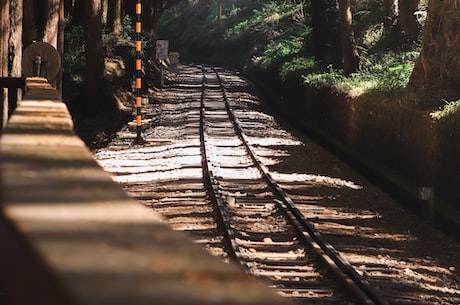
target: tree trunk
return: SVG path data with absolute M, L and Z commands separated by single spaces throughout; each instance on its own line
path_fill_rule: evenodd
M 337 11 L 337 0 L 315 0 L 310 2 L 311 18 L 313 50 L 313 54 L 318 62 L 322 61 L 331 55 L 333 55 L 335 61 L 341 56 L 336 54 L 330 54 L 332 48 L 330 48 L 339 42 L 334 40 L 336 36 L 332 33 L 332 29 L 334 28 L 338 18 Z
M 0 58 L 0 66 L 1 70 L 0 72 L 2 77 L 6 77 L 8 74 L 8 44 L 9 22 L 9 0 L 0 0 Z M 7 89 L 0 88 L 0 115 L 0 131 L 5 126 L 8 118 L 8 93 Z
M 59 18 L 60 0 L 47 0 L 47 4 L 44 9 L 45 11 L 44 16 L 45 18 L 43 36 L 42 41 L 48 43 L 57 49 L 58 36 L 59 22 Z
M 397 20 L 398 16 L 398 0 L 384 0 L 384 26 L 386 33 L 390 32 L 392 28 L 395 24 Z
M 143 17 L 143 30 L 151 34 L 155 33 L 155 29 L 157 14 L 157 10 L 156 5 L 157 1 L 149 1 L 144 4 Z
M 101 22 L 103 26 L 106 26 L 108 23 L 108 0 L 101 0 Z
M 401 39 L 403 43 L 409 42 L 410 43 L 417 41 L 419 37 L 420 33 L 420 26 L 415 15 L 416 10 L 417 11 L 420 0 L 400 0 L 399 3 L 399 24 L 401 36 Z
M 456 6 L 456 1 L 446 1 L 430 0 L 428 4 L 428 13 L 424 25 L 421 49 L 421 53 L 416 63 L 410 79 L 411 86 L 448 90 L 458 90 L 460 82 L 460 33 L 457 28 L 460 22 L 460 11 Z
M 85 43 L 86 65 L 86 83 L 87 93 L 91 101 L 95 102 L 98 101 L 98 94 L 102 87 L 104 71 L 104 62 L 102 41 L 101 7 L 101 0 L 84 0 L 85 12 L 86 19 L 85 26 Z
M 10 27 L 9 14 L 10 0 L 0 0 L 1 17 L 0 24 L 1 25 L 0 40 L 1 70 L 1 76 L 5 77 L 8 76 L 8 52 L 9 54 L 8 45 Z
M 341 38 L 341 44 L 344 73 L 347 76 L 357 71 L 359 62 L 359 57 L 354 37 L 354 33 L 352 27 L 352 17 L 350 5 L 350 0 L 339 0 L 339 14 L 340 18 Z
M 109 0 L 108 5 L 108 10 L 107 23 L 108 27 L 112 29 L 112 33 L 117 37 L 120 37 L 121 31 L 121 21 L 122 11 L 121 0 Z
M 37 41 L 37 29 L 35 12 L 36 10 L 36 0 L 23 0 L 23 37 L 23 45 L 26 49 L 33 41 Z
M 22 36 L 23 4 L 23 0 L 10 0 L 10 19 L 9 50 L 9 75 L 15 77 L 20 77 L 22 73 Z
M 58 90 L 62 90 L 62 65 L 65 46 L 64 43 L 65 39 L 64 35 L 65 27 L 65 2 L 64 0 L 60 0 L 59 13 L 59 21 L 58 34 L 57 49 L 60 55 L 61 59 L 61 65 L 58 76 L 56 82 L 56 86 Z
M 326 53 L 326 51 L 329 33 L 329 29 L 327 25 L 327 10 L 326 3 L 322 0 L 311 0 L 311 17 L 312 29 L 313 51 L 316 60 L 319 61 L 323 60 Z
M 75 0 L 73 9 L 72 20 L 72 25 L 85 25 L 86 16 L 85 13 L 85 8 L 86 4 L 85 3 L 90 0 Z

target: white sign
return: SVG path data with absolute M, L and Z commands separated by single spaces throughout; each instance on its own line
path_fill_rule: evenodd
M 156 43 L 156 58 L 160 60 L 164 60 L 168 58 L 168 53 L 169 41 L 167 40 L 157 40 Z

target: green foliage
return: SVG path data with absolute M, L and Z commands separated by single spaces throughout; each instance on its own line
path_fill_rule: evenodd
M 69 30 L 65 32 L 65 49 L 63 61 L 64 61 L 63 68 L 63 75 L 64 79 L 68 79 L 74 82 L 78 83 L 82 82 L 85 67 L 85 63 L 84 26 L 71 26 Z
M 69 25 L 66 29 L 65 36 L 65 46 L 63 70 L 63 75 L 64 79 L 77 83 L 82 83 L 84 79 L 85 63 L 86 62 L 85 55 L 85 47 L 84 26 Z M 127 16 L 122 19 L 120 38 L 117 37 L 106 29 L 104 29 L 102 37 L 103 46 L 105 55 L 112 56 L 116 45 L 121 43 L 132 42 L 134 38 L 134 30 L 133 21 Z
M 266 49 L 263 53 L 261 62 L 264 67 L 266 67 L 272 64 L 272 62 L 282 58 L 298 54 L 302 50 L 303 44 L 303 38 L 292 36 L 287 39 L 276 40 L 269 43 Z
M 314 58 L 310 57 L 309 58 L 301 57 L 295 57 L 290 61 L 283 63 L 283 64 L 280 70 L 280 76 L 282 81 L 285 81 L 288 77 L 289 75 L 296 74 L 305 74 L 309 71 L 313 70 L 315 68 L 316 64 Z
M 227 25 L 228 27 L 224 35 L 225 39 L 235 40 L 250 32 L 264 32 L 272 30 L 281 30 L 280 23 L 288 19 L 295 21 L 292 25 L 296 27 L 300 24 L 303 25 L 304 12 L 303 11 L 303 3 L 297 3 L 294 1 L 267 1 L 260 3 L 260 1 L 254 1 L 246 7 L 240 7 L 239 14 L 234 15 L 234 17 L 245 17 L 236 22 L 229 21 Z M 298 34 L 303 35 L 300 31 Z
M 336 57 L 329 53 L 322 62 L 316 62 L 312 57 L 312 30 L 310 24 L 309 8 L 310 2 L 303 0 L 280 0 L 276 1 L 250 0 L 224 1 L 224 8 L 221 33 L 216 30 L 217 14 L 217 1 L 213 1 L 208 5 L 199 5 L 197 1 L 184 1 L 165 12 L 159 22 L 159 36 L 170 38 L 170 45 L 177 47 L 178 51 L 197 55 L 201 58 L 224 58 L 232 63 L 236 62 L 241 66 L 255 66 L 270 72 L 275 71 L 282 81 L 304 74 L 304 81 L 313 86 L 326 86 L 348 91 L 352 94 L 361 94 L 373 91 L 399 91 L 406 88 L 418 53 L 417 49 L 410 51 L 382 51 L 372 54 L 367 53 L 383 38 L 383 6 L 381 0 L 352 0 L 353 24 L 358 44 L 360 56 L 360 71 L 348 77 L 344 76 Z M 331 45 L 331 53 L 340 55 L 340 48 Z
M 439 107 L 439 110 L 434 112 L 431 114 L 432 118 L 436 119 L 437 120 L 443 120 L 450 119 L 452 120 L 456 118 L 456 122 L 460 122 L 460 100 L 451 101 L 443 100 L 444 104 L 442 107 Z
M 407 87 L 410 76 L 411 75 L 415 60 L 418 55 L 418 51 L 410 51 L 406 52 L 386 52 L 368 56 L 362 65 L 360 71 L 349 76 L 345 77 L 340 69 L 333 69 L 331 65 L 327 71 L 312 73 L 304 77 L 306 83 L 312 86 L 317 87 L 327 86 L 335 88 L 342 91 L 348 91 L 352 94 L 357 95 L 373 91 L 399 91 Z
M 170 40 L 170 48 L 175 51 L 180 51 L 182 57 L 193 50 L 201 51 L 201 47 L 209 47 L 212 43 L 214 37 L 217 20 L 217 7 L 211 14 L 211 7 L 207 5 L 199 5 L 196 3 L 183 1 L 178 4 L 163 12 L 158 21 L 157 36 Z

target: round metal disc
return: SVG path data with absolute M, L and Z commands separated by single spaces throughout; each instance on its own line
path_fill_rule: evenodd
M 22 67 L 23 73 L 26 77 L 30 77 L 37 76 L 44 77 L 51 81 L 55 79 L 61 67 L 61 58 L 59 52 L 51 45 L 47 43 L 43 42 L 34 42 L 28 47 L 24 51 L 22 61 Z

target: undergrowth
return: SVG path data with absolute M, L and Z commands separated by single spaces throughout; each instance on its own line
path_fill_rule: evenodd
M 361 69 L 356 73 L 351 74 L 349 77 L 345 77 L 341 69 L 335 69 L 329 65 L 329 69 L 323 72 L 313 71 L 304 76 L 304 81 L 309 85 L 315 87 L 331 87 L 340 91 L 346 91 L 353 95 L 358 95 L 375 91 L 393 91 L 397 93 L 407 87 L 414 64 L 419 52 L 417 50 L 401 52 L 382 52 L 367 56 L 365 63 L 362 63 Z
M 97 148 L 107 144 L 122 125 L 132 118 L 131 110 L 132 72 L 129 67 L 134 66 L 134 60 L 131 53 L 134 48 L 132 41 L 133 33 L 132 21 L 127 16 L 122 20 L 121 35 L 117 37 L 104 28 L 102 37 L 105 65 L 104 87 L 100 89 L 100 100 L 105 99 L 114 105 L 115 111 L 109 111 L 105 108 L 96 108 L 86 95 L 85 64 L 86 60 L 84 43 L 84 26 L 70 25 L 66 27 L 65 38 L 65 49 L 63 61 L 63 98 L 72 116 L 74 123 L 74 129 L 77 134 L 86 144 L 91 149 Z
M 383 22 L 383 5 L 379 0 L 356 1 L 352 2 L 353 14 L 353 26 L 360 56 L 360 70 L 346 78 L 337 58 L 328 53 L 320 62 L 313 56 L 310 2 L 305 0 L 268 1 L 264 0 L 228 0 L 224 2 L 221 28 L 217 28 L 217 0 L 203 6 L 199 1 L 183 1 L 165 12 L 160 19 L 158 30 L 159 36 L 169 38 L 172 49 L 181 53 L 181 58 L 224 62 L 243 70 L 257 69 L 266 72 L 275 77 L 280 84 L 296 79 L 314 87 L 327 87 L 347 92 L 354 96 L 376 92 L 381 92 L 391 96 L 406 94 L 412 94 L 408 85 L 415 61 L 419 54 L 419 46 L 415 44 L 401 48 L 378 48 L 379 44 L 385 37 Z M 340 55 L 340 45 L 332 39 L 328 50 Z M 422 101 L 424 108 L 435 109 L 439 104 L 439 99 L 431 105 L 424 105 L 431 101 Z M 452 116 L 451 112 L 459 112 L 454 106 L 455 110 L 443 110 L 446 116 Z M 424 17 L 425 3 L 418 14 Z M 332 7 L 327 10 L 337 9 Z

